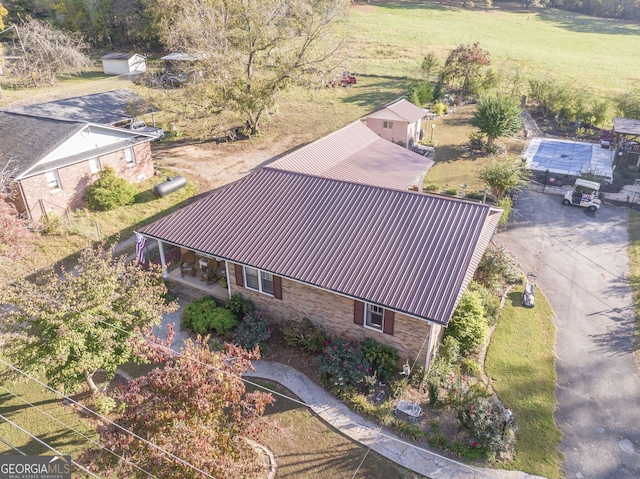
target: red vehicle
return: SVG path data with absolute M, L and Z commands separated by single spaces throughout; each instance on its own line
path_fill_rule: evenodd
M 345 87 L 349 87 L 357 83 L 357 81 L 356 77 L 352 75 L 347 71 L 345 71 L 347 70 L 343 71 L 341 76 L 338 77 L 338 84 L 341 86 Z

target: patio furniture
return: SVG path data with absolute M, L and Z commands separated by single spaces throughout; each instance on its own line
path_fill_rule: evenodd
M 184 277 L 185 274 L 189 274 L 194 277 L 195 273 L 195 262 L 196 258 L 194 253 L 190 251 L 186 251 L 188 252 L 183 253 L 181 257 L 180 264 L 181 277 Z
M 207 266 L 201 269 L 201 280 L 206 281 L 208 285 L 215 283 L 220 277 L 217 273 L 217 260 L 213 258 L 207 262 Z

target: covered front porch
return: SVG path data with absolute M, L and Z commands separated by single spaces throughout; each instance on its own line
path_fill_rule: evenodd
M 230 289 L 227 283 L 228 273 L 227 262 L 218 258 L 186 249 L 173 244 L 156 240 L 151 242 L 157 244 L 158 256 L 155 262 L 160 261 L 165 279 L 175 282 L 206 293 L 218 299 L 225 301 L 230 297 Z

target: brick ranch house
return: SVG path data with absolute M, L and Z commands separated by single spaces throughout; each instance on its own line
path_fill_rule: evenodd
M 371 130 L 381 137 L 389 141 L 396 142 L 403 142 L 406 148 L 410 148 L 420 140 L 421 126 L 422 119 L 426 116 L 425 111 L 403 98 L 401 98 L 369 114 L 365 118 L 365 123 Z
M 13 191 L 13 201 L 19 212 L 35 222 L 48 213 L 63 214 L 66 210 L 82 207 L 86 188 L 99 178 L 98 173 L 106 166 L 112 167 L 117 175 L 135 183 L 152 176 L 154 172 L 150 146 L 152 137 L 121 129 L 87 122 L 68 121 L 4 112 L 0 112 L 0 167 L 11 177 L 10 187 Z
M 139 230 L 149 240 L 157 241 L 165 275 L 175 277 L 178 269 L 168 272 L 164 250 L 173 246 L 194 253 L 200 260 L 215 258 L 228 279 L 226 290 L 215 284 L 210 293 L 225 299 L 237 292 L 253 300 L 257 307 L 268 312 L 273 321 L 309 319 L 330 335 L 346 335 L 353 338 L 371 337 L 398 350 L 402 358 L 419 359 L 427 368 L 460 297 L 467 286 L 497 226 L 502 211 L 487 205 L 446 197 L 383 187 L 265 167 L 222 189 Z

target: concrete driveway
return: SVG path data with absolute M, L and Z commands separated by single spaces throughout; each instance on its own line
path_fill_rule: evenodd
M 498 237 L 517 258 L 524 272 L 533 271 L 537 273 L 539 286 L 547 296 L 555 313 L 554 320 L 558 330 L 556 343 L 557 399 L 556 421 L 563 433 L 560 451 L 566 455 L 563 468 L 568 478 L 640 479 L 640 376 L 634 348 L 634 320 L 631 291 L 626 281 L 628 273 L 627 245 L 628 209 L 605 205 L 597 213 L 590 213 L 582 208 L 562 205 L 561 197 L 525 191 L 519 196 L 515 221 Z

